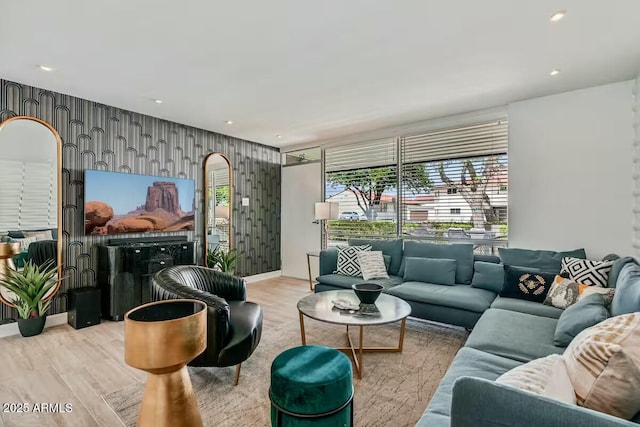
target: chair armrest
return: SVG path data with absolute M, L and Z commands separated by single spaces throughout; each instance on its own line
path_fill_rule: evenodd
M 321 251 L 319 257 L 319 275 L 325 275 L 334 273 L 337 269 L 337 265 L 338 253 L 337 248 L 328 248 Z
M 216 360 L 227 339 L 229 332 L 230 306 L 225 299 L 213 294 L 180 283 L 165 274 L 162 271 L 155 274 L 152 281 L 152 300 L 159 301 L 171 299 L 193 299 L 205 302 L 208 310 L 207 319 L 207 347 L 203 354 L 199 357 Z
M 573 426 L 580 427 L 638 427 L 635 423 L 575 405 L 571 405 L 481 378 L 467 377 L 461 377 L 454 383 L 451 408 L 451 427 L 493 427 L 515 425 L 522 427 L 554 426 L 565 427 Z

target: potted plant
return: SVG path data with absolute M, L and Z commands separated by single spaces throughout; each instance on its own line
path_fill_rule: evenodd
M 14 297 L 12 301 L 19 314 L 18 325 L 21 335 L 25 337 L 37 335 L 42 332 L 46 319 L 46 313 L 52 300 L 44 301 L 43 299 L 52 288 L 57 284 L 60 279 L 56 277 L 57 269 L 53 261 L 48 262 L 40 267 L 31 261 L 27 261 L 22 271 L 9 270 L 4 274 L 0 275 L 0 285 L 13 293 Z
M 225 251 L 218 246 L 214 249 L 208 251 L 207 256 L 207 266 L 228 274 L 234 274 L 237 256 L 234 250 Z

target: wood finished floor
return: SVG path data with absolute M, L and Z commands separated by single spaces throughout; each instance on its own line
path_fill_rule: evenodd
M 124 364 L 124 322 L 103 321 L 100 325 L 77 330 L 65 325 L 49 328 L 37 337 L 26 338 L 15 336 L 0 339 L 0 405 L 0 425 L 9 427 L 52 426 L 107 427 L 124 425 L 101 397 L 106 394 L 119 390 L 137 381 L 144 381 L 146 374 Z M 297 301 L 310 292 L 307 281 L 283 277 L 248 284 L 248 299 L 263 306 L 265 327 L 279 325 L 285 322 L 298 322 Z M 72 411 L 67 413 L 17 413 L 4 411 L 9 403 L 46 404 L 72 404 Z

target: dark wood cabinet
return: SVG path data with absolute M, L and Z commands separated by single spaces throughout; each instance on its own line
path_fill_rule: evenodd
M 195 265 L 195 243 L 191 241 L 165 242 L 141 242 L 118 244 L 98 245 L 94 247 L 97 254 L 98 265 L 97 269 L 98 283 L 101 289 L 102 309 L 103 316 L 113 320 L 123 320 L 126 312 L 135 307 L 151 301 L 151 294 L 152 278 L 155 273 L 169 266 L 176 265 Z

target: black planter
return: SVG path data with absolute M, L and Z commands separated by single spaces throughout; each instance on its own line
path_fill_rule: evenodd
M 46 315 L 40 317 L 25 319 L 20 318 L 17 320 L 20 333 L 24 337 L 29 337 L 33 336 L 38 335 L 43 331 L 45 325 L 46 319 Z

